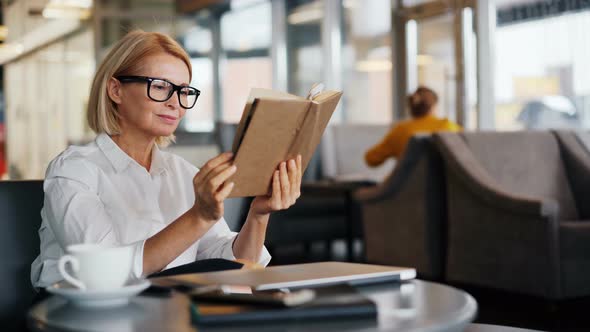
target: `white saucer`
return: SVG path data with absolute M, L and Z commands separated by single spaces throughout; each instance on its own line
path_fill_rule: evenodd
M 84 291 L 77 288 L 64 281 L 59 282 L 46 288 L 46 290 L 50 293 L 61 296 L 69 300 L 74 305 L 82 307 L 98 307 L 102 308 L 107 307 L 115 307 L 127 305 L 132 297 L 138 294 L 150 286 L 150 282 L 147 280 L 138 280 L 132 282 L 129 284 L 114 290 L 102 291 Z

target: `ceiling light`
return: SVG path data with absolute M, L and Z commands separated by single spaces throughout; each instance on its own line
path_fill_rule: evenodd
M 78 19 L 83 20 L 89 18 L 91 14 L 92 0 L 50 0 L 45 7 L 42 12 L 43 17 L 47 18 L 56 19 Z
M 323 10 L 323 5 L 319 2 L 314 2 L 302 5 L 295 8 L 292 13 L 288 15 L 288 23 L 294 25 L 311 23 L 316 21 L 320 21 L 324 15 Z
M 0 45 L 0 53 L 2 56 L 15 55 L 19 55 L 23 53 L 24 49 L 24 48 L 23 44 L 19 43 L 5 43 Z
M 4 25 L 0 25 L 0 41 L 2 41 L 6 40 L 8 33 L 8 28 Z
M 316 21 L 320 21 L 323 16 L 323 11 L 320 9 L 309 9 L 309 10 L 298 12 L 294 12 L 288 16 L 288 22 L 293 25 L 310 23 Z
M 430 65 L 434 63 L 434 59 L 432 56 L 428 55 L 420 54 L 421 55 L 417 55 L 416 62 L 417 65 L 420 66 L 425 66 Z
M 388 60 L 365 60 L 363 61 L 357 61 L 356 66 L 356 70 L 362 72 L 371 72 L 384 71 L 388 71 L 392 70 L 392 62 Z

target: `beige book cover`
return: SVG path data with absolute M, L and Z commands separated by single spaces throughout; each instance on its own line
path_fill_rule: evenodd
M 316 91 L 306 98 L 268 89 L 252 89 L 241 118 L 233 143 L 234 163 L 237 167 L 237 172 L 227 181 L 233 181 L 235 185 L 229 197 L 246 197 L 270 194 L 272 176 L 280 162 L 295 158 L 298 154 L 302 154 L 302 165 L 305 170 L 341 97 L 342 93 L 338 91 Z

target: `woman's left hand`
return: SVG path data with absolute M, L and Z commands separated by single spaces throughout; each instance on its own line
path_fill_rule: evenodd
M 258 196 L 252 201 L 250 212 L 259 215 L 266 215 L 272 212 L 283 210 L 288 208 L 294 204 L 301 194 L 300 190 L 302 177 L 302 166 L 301 155 L 298 155 L 296 159 L 292 159 L 286 162 L 281 162 L 277 170 L 274 172 L 272 180 L 272 195 Z

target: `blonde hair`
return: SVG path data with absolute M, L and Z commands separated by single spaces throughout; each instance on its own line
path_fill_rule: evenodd
M 96 133 L 106 133 L 110 135 L 116 135 L 121 133 L 118 121 L 119 115 L 116 105 L 109 97 L 107 91 L 107 83 L 113 77 L 127 75 L 138 75 L 143 65 L 144 59 L 152 55 L 164 53 L 177 57 L 185 63 L 189 71 L 189 78 L 192 78 L 192 69 L 189 56 L 177 42 L 168 36 L 155 32 L 147 32 L 140 30 L 135 30 L 128 33 L 114 45 L 102 62 L 95 74 L 91 89 L 87 110 L 87 119 L 89 127 Z M 156 137 L 156 143 L 160 146 L 165 146 L 174 141 L 174 135 Z

